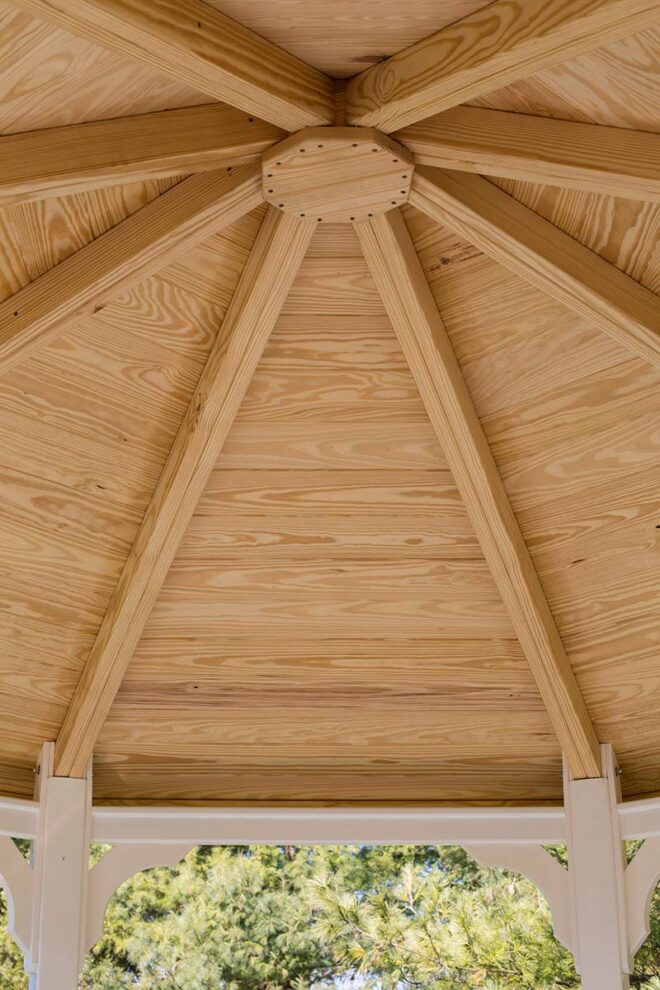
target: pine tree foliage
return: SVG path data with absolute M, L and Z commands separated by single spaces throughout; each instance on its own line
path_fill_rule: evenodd
M 375 990 L 557 990 L 580 987 L 570 956 L 553 938 L 547 905 L 534 886 L 519 876 L 480 868 L 459 847 L 201 847 L 191 852 L 176 868 L 151 870 L 134 876 L 119 889 L 107 911 L 104 935 L 87 959 L 79 990 L 322 990 L 328 988 Z M 652 934 L 638 955 L 632 986 L 638 990 L 660 990 L 660 900 L 656 898 L 652 915 Z M 6 904 L 0 900 L 0 987 L 4 990 L 27 990 L 20 954 L 6 933 Z

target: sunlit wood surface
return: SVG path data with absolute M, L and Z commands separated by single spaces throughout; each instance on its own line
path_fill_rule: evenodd
M 552 802 L 561 799 L 561 750 L 548 715 L 351 226 L 321 223 L 316 232 L 167 577 L 95 747 L 95 797 L 102 802 Z M 598 737 L 616 748 L 625 796 L 660 792 L 660 371 L 567 307 L 410 205 L 403 207 L 406 222 Z M 187 250 L 66 328 L 0 377 L 0 793 L 29 796 L 39 747 L 58 736 L 114 590 L 265 215 L 263 205 Z M 211 104 L 207 93 L 0 3 L 0 135 Z M 324 73 L 348 77 L 485 6 L 482 0 L 383 2 L 336 0 L 214 0 L 211 5 Z M 481 108 L 659 133 L 659 27 L 633 34 L 473 100 Z M 0 304 L 185 179 L 183 172 L 0 207 Z M 660 291 L 660 203 L 489 175 L 486 179 L 657 295 Z

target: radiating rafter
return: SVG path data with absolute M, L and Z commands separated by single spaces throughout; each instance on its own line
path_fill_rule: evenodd
M 94 188 L 165 176 L 218 169 L 224 166 L 237 166 L 255 158 L 273 144 L 287 135 L 279 128 L 226 105 L 214 104 L 45 129 L 0 137 L 0 206 L 19 202 L 66 195 Z
M 497 0 L 366 70 L 351 80 L 346 88 L 346 110 L 348 123 L 374 126 L 389 132 L 485 94 L 514 81 L 628 35 L 660 23 L 660 9 L 656 0 Z
M 643 359 L 656 366 L 660 366 L 660 302 L 655 294 L 576 240 L 480 176 L 446 171 L 423 166 L 415 170 L 410 198 L 411 204 L 473 244 L 524 279 L 561 302 Z
M 175 257 L 262 204 L 260 167 L 255 162 L 230 171 L 201 173 L 184 180 L 23 288 L 0 304 L 0 374 L 4 373 L 62 332 L 76 319 L 103 308 L 114 296 L 164 267 Z
M 313 221 L 301 221 L 272 207 L 266 216 L 157 485 L 113 595 L 60 732 L 56 746 L 56 774 L 81 777 L 183 535 L 208 480 L 315 229 Z
M 444 453 L 486 559 L 540 691 L 544 703 L 560 743 L 576 777 L 599 777 L 601 772 L 598 740 L 544 593 L 460 369 L 402 215 L 397 210 L 354 225 L 364 253 Z
M 334 87 L 330 78 L 200 0 L 87 0 L 16 0 L 18 6 L 71 32 L 220 100 L 290 131 L 307 126 L 331 123 L 334 117 Z
M 394 136 L 415 153 L 416 163 L 521 180 L 652 202 L 660 202 L 660 133 L 555 119 L 462 105 L 403 129 Z

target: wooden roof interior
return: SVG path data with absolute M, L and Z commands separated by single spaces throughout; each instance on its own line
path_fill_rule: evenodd
M 94 791 L 98 802 L 360 802 L 543 803 L 561 800 L 561 746 L 355 232 L 349 224 L 318 225 L 93 749 Z M 660 791 L 660 369 L 412 204 L 402 213 L 499 470 L 598 738 L 615 746 L 626 797 Z M 266 214 L 263 204 L 189 249 L 17 361 L 0 380 L 0 792 L 31 796 L 34 766 L 43 742 L 57 738 L 158 480 Z M 0 135 L 213 103 L 209 95 L 38 18 L 26 3 L 0 3 Z M 346 78 L 486 6 L 485 0 L 332 0 L 208 0 L 212 6 L 332 77 Z M 659 27 L 649 27 L 470 100 L 475 107 L 660 133 Z M 0 301 L 6 300 L 185 179 L 183 173 L 0 206 Z M 660 203 L 490 175 L 487 180 L 657 295 L 660 291 Z

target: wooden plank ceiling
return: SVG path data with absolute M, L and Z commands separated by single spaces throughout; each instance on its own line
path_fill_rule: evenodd
M 491 0 L 414 0 L 403 6 L 394 0 L 386 0 L 376 3 L 369 0 L 274 0 L 211 0 L 210 5 L 244 24 L 303 60 L 336 78 L 350 77 L 413 43 L 487 5 Z
M 549 802 L 561 797 L 561 751 L 544 706 L 352 228 L 327 224 L 317 230 L 105 723 L 95 750 L 95 796 L 99 801 Z M 627 796 L 660 791 L 660 608 L 660 372 L 555 300 L 410 206 L 406 221 L 599 738 L 616 746 Z M 39 745 L 57 736 L 144 514 L 263 219 L 262 206 L 130 288 L 0 377 L 0 793 L 30 795 Z M 202 94 L 2 3 L 0 7 L 0 131 L 5 134 L 213 102 Z M 212 0 L 212 5 L 325 72 L 346 77 L 485 5 L 483 0 L 384 2 L 365 0 Z M 480 107 L 658 132 L 660 93 L 652 71 L 660 53 L 660 30 L 648 30 L 544 71 L 473 102 Z M 181 180 L 169 177 L 0 207 L 0 303 Z M 659 204 L 490 177 L 495 184 L 657 294 L 660 290 Z
M 108 798 L 129 787 L 131 797 L 165 797 L 171 761 L 195 758 L 194 788 L 209 797 L 217 787 L 231 799 L 337 799 L 349 795 L 369 800 L 385 799 L 390 773 L 401 798 L 433 799 L 440 765 L 447 796 L 466 797 L 471 767 L 491 798 L 503 797 L 521 751 L 546 787 L 557 773 L 558 746 L 419 397 L 351 228 L 327 226 L 319 229 L 185 539 L 97 747 L 97 785 Z M 485 729 L 495 739 L 486 769 L 480 739 Z M 182 775 L 176 797 L 190 797 L 191 780 Z

